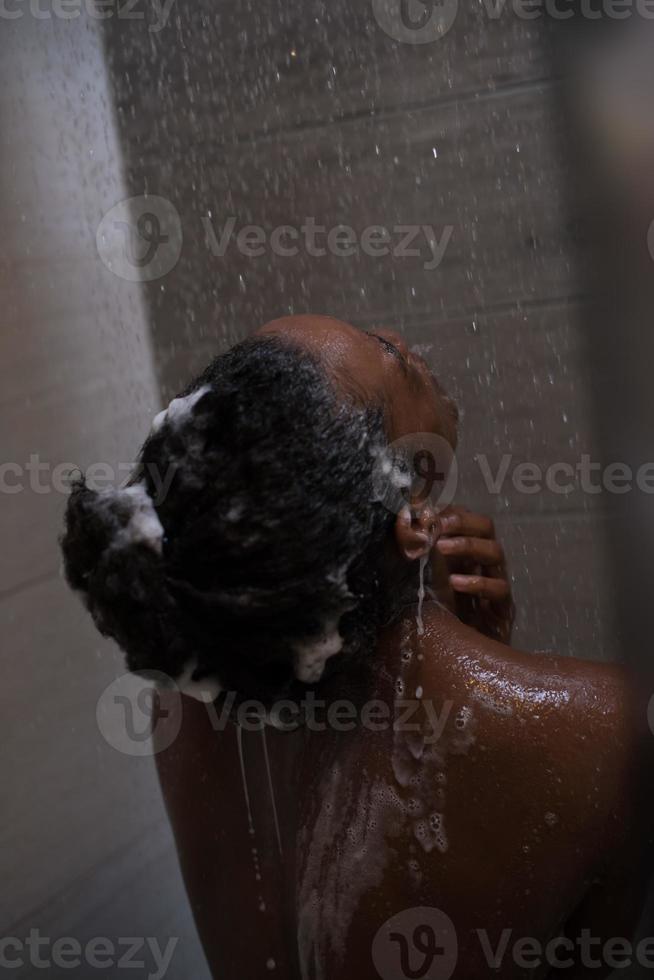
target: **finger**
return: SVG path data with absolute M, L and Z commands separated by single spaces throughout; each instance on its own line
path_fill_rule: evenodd
M 455 592 L 486 598 L 496 602 L 510 597 L 510 588 L 508 583 L 505 579 L 493 578 L 481 576 L 467 576 L 455 574 L 450 576 L 449 581 Z
M 458 508 L 451 508 L 439 514 L 438 521 L 442 534 L 493 539 L 495 536 L 495 530 L 493 522 L 488 516 L 478 514 Z
M 494 539 L 490 539 L 474 537 L 442 537 L 437 540 L 436 546 L 439 552 L 447 557 L 470 560 L 482 566 L 501 566 L 504 562 L 504 552 L 501 544 Z M 496 573 L 491 577 L 497 577 Z

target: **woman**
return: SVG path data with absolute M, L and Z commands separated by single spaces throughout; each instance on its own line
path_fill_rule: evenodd
M 155 420 L 129 488 L 97 494 L 80 482 L 71 494 L 62 544 L 68 581 L 82 594 L 99 628 L 123 646 L 130 670 L 160 671 L 199 702 L 162 689 L 154 736 L 160 777 L 198 927 L 214 977 L 371 978 L 504 976 L 607 976 L 615 966 L 604 944 L 615 936 L 630 939 L 641 903 L 651 850 L 645 794 L 650 748 L 645 705 L 632 700 L 619 666 L 519 653 L 507 647 L 513 610 L 501 552 L 488 519 L 433 501 L 403 448 L 416 432 L 455 449 L 457 412 L 424 363 L 390 332 L 364 333 L 329 317 L 303 316 L 274 321 L 222 356 Z M 156 492 L 170 466 L 174 471 L 165 495 Z

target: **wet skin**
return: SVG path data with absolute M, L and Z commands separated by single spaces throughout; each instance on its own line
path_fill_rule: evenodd
M 315 724 L 291 730 L 239 731 L 231 722 L 221 731 L 216 707 L 164 692 L 154 742 L 164 746 L 170 726 L 181 726 L 171 746 L 157 754 L 157 765 L 193 910 L 213 974 L 216 978 L 379 978 L 370 950 L 383 922 L 405 909 L 436 906 L 450 917 L 459 943 L 455 977 L 609 976 L 612 967 L 582 966 L 579 948 L 558 947 L 552 954 L 576 966 L 532 968 L 511 952 L 516 942 L 530 937 L 545 945 L 553 936 L 632 937 L 652 856 L 649 782 L 653 740 L 647 726 L 647 695 L 633 692 L 620 666 L 518 652 L 482 633 L 509 636 L 511 611 L 501 552 L 489 520 L 456 509 L 443 516 L 421 513 L 398 518 L 384 574 L 415 586 L 416 557 L 426 546 L 441 572 L 442 593 L 453 610 L 463 595 L 485 602 L 476 630 L 434 601 L 425 603 L 423 634 L 416 627 L 416 605 L 410 605 L 380 633 L 374 665 L 361 676 L 338 672 L 319 686 L 318 697 L 350 700 L 357 715 L 347 731 Z M 266 327 L 317 350 L 343 394 L 366 400 L 384 396 L 390 437 L 414 431 L 434 431 L 456 444 L 455 410 L 420 360 L 401 348 L 401 338 L 375 331 L 397 347 L 406 364 L 381 341 L 327 318 L 302 317 L 278 321 Z M 503 939 L 503 930 L 511 930 L 500 968 L 492 972 L 486 959 Z M 363 715 L 372 700 L 387 705 L 387 715 Z M 254 835 L 250 832 L 241 766 L 242 751 Z M 413 713 L 398 726 L 399 702 Z M 272 806 L 266 752 L 273 783 L 277 820 Z M 457 563 L 476 574 L 451 574 Z M 588 954 L 598 959 L 599 943 Z

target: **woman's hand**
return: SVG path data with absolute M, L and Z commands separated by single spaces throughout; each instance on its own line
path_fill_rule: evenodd
M 450 506 L 440 513 L 437 519 L 437 537 L 435 548 L 445 560 L 449 575 L 449 583 L 454 594 L 456 613 L 462 621 L 490 637 L 506 644 L 510 642 L 515 612 L 503 548 L 496 539 L 494 525 L 489 517 L 473 513 L 460 506 Z

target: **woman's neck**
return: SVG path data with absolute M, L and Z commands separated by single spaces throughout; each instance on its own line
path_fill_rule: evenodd
M 451 612 L 455 612 L 454 598 L 445 562 L 440 554 L 432 553 L 426 561 L 417 560 L 411 563 L 396 563 L 393 568 L 389 568 L 383 587 L 382 620 L 381 624 L 382 628 L 397 621 L 403 610 L 414 605 L 420 610 L 428 602 L 435 602 Z

